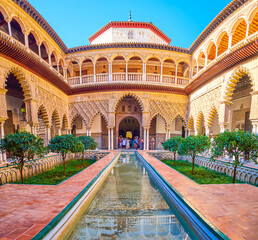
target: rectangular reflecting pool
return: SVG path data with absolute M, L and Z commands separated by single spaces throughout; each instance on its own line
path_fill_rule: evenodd
M 191 239 L 177 219 L 172 211 L 157 188 L 153 183 L 141 163 L 134 154 L 130 153 L 121 155 L 118 161 L 96 195 L 70 236 L 69 239 L 75 240 L 82 239 L 171 239 Z

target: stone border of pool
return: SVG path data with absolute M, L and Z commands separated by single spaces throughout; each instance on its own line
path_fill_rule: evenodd
M 67 239 L 72 230 L 72 226 L 75 226 L 91 201 L 103 183 L 113 167 L 116 163 L 122 152 L 119 152 L 108 165 L 104 167 L 94 179 L 74 198 L 55 218 L 48 224 L 36 235 L 32 238 L 33 240 L 48 239 Z
M 230 240 L 227 236 L 216 227 L 207 220 L 201 213 L 188 203 L 182 195 L 156 170 L 151 164 L 147 162 L 141 154 L 137 150 L 136 154 L 146 168 L 146 169 L 155 181 L 159 187 L 163 195 L 168 201 L 170 206 L 173 205 L 173 209 L 177 211 L 178 218 L 182 218 L 187 224 L 189 226 L 189 230 L 193 232 L 197 237 L 197 239 L 201 240 L 212 239 L 225 239 Z

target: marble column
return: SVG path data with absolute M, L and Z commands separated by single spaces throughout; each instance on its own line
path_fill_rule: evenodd
M 11 19 L 5 21 L 7 21 L 9 35 L 12 36 L 11 22 Z
M 111 128 L 111 134 L 110 132 L 111 136 L 111 150 L 115 149 L 114 148 L 114 139 L 113 128 Z
M 144 150 L 146 150 L 146 141 L 147 143 L 146 134 L 146 129 L 144 129 Z
M 111 147 L 110 140 L 110 128 L 108 128 L 108 150 L 110 150 L 110 145 Z
M 149 129 L 150 128 L 146 129 L 146 139 L 147 137 L 146 145 L 147 143 L 146 149 L 149 150 Z

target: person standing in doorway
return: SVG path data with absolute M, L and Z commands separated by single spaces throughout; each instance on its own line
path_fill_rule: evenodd
M 126 147 L 126 141 L 127 143 L 126 138 L 123 138 L 122 141 L 122 148 L 125 149 Z
M 119 148 L 122 148 L 122 136 L 120 135 L 118 140 Z
M 138 146 L 140 150 L 142 149 L 143 139 L 140 137 L 138 142 Z
M 150 141 L 151 149 L 151 150 L 155 150 L 155 139 L 153 136 Z
M 131 139 L 127 138 L 126 149 L 130 149 L 130 140 Z

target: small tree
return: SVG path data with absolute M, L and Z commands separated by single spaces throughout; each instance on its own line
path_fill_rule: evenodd
M 90 136 L 80 136 L 79 139 L 84 145 L 84 148 L 82 152 L 83 161 L 83 165 L 84 167 L 84 162 L 85 158 L 84 154 L 84 150 L 95 150 L 97 148 L 97 144 L 94 139 Z
M 49 150 L 53 152 L 60 153 L 61 153 L 63 162 L 64 170 L 64 177 L 66 174 L 66 157 L 68 153 L 77 153 L 83 151 L 84 147 L 83 143 L 76 137 L 73 135 L 57 135 L 51 139 L 48 146 Z
M 1 141 L 0 150 L 4 150 L 12 155 L 13 155 L 14 159 L 17 164 L 17 166 L 20 171 L 22 183 L 24 183 L 23 172 L 23 170 L 26 159 L 29 160 L 33 159 L 35 154 L 39 156 L 43 155 L 45 151 L 44 145 L 43 144 L 43 140 L 26 131 L 20 131 L 22 132 L 13 133 L 6 135 Z
M 240 160 L 241 156 L 245 157 L 245 154 L 249 154 L 249 159 L 253 160 L 256 164 L 257 163 L 258 153 L 258 137 L 254 135 L 249 132 L 240 130 L 234 130 L 233 132 L 229 132 L 228 130 L 215 136 L 213 141 L 212 144 L 212 159 L 216 158 L 223 155 L 224 154 L 229 154 L 232 158 L 234 155 L 233 163 L 232 163 L 234 167 L 233 178 L 233 184 L 235 181 L 236 175 L 236 171 L 238 166 L 241 165 Z
M 179 147 L 178 153 L 181 155 L 188 155 L 192 157 L 192 175 L 194 175 L 194 164 L 196 155 L 202 153 L 210 148 L 210 140 L 207 136 L 201 135 L 194 136 L 192 135 L 184 139 L 183 140 Z
M 176 154 L 178 151 L 180 145 L 183 139 L 181 136 L 175 136 L 177 137 L 173 137 L 167 140 L 162 144 L 165 150 L 167 150 L 173 152 L 174 156 L 174 165 L 176 165 Z

